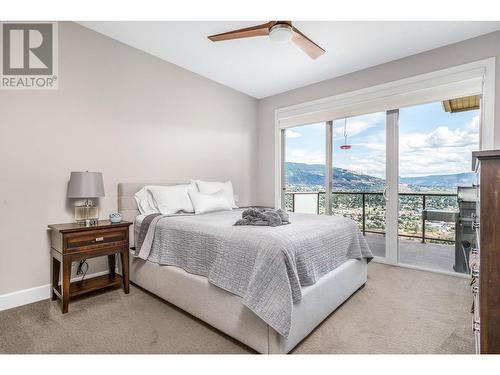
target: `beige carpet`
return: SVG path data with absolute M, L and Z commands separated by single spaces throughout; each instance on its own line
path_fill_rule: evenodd
M 130 295 L 124 295 L 121 289 L 114 289 L 79 298 L 70 304 L 70 313 L 61 315 L 59 303 L 47 300 L 0 312 L 0 353 L 252 353 L 253 351 L 195 318 L 136 287 L 132 287 Z M 295 349 L 292 353 L 473 353 L 473 341 L 469 310 L 471 300 L 465 279 L 373 263 L 369 264 L 369 279 L 365 288 L 356 293 L 300 344 Z

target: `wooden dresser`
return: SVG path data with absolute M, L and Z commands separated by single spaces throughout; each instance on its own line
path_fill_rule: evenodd
M 479 199 L 478 210 L 473 226 L 478 234 L 477 247 L 471 253 L 471 263 L 473 303 L 473 329 L 476 341 L 476 352 L 481 354 L 500 353 L 500 149 L 487 151 L 473 152 L 473 168 L 478 176 L 478 189 Z

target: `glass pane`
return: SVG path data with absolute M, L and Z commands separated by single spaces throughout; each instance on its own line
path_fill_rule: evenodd
M 324 184 L 325 180 L 325 147 L 326 128 L 325 123 L 320 123 L 289 128 L 285 130 L 286 142 L 286 148 L 284 168 L 285 176 L 285 201 L 287 210 L 293 212 L 324 214 L 325 210 Z
M 311 194 L 302 193 L 295 196 L 294 209 L 295 212 L 310 213 L 316 214 L 318 205 L 318 194 L 315 193 Z
M 458 190 L 471 189 L 474 177 L 471 171 L 471 151 L 479 149 L 479 133 L 480 113 L 479 109 L 463 110 L 453 113 L 445 111 L 447 101 L 426 104 L 400 109 L 399 116 L 399 168 L 400 174 L 399 217 L 398 230 L 400 263 L 451 272 L 465 272 L 468 253 L 469 249 L 462 249 L 461 240 L 473 240 L 461 226 L 455 226 L 459 216 Z M 469 96 L 465 102 L 470 103 Z
M 332 158 L 333 162 L 332 181 L 332 213 L 350 218 L 357 222 L 372 250 L 376 256 L 385 257 L 386 253 L 385 238 L 385 222 L 386 204 L 383 194 L 386 177 L 386 116 L 385 112 L 371 114 L 336 120 L 333 125 L 333 143 Z

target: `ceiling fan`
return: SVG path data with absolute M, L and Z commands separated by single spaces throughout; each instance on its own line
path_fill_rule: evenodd
M 322 55 L 326 51 L 319 46 L 293 26 L 291 21 L 271 21 L 266 23 L 246 28 L 239 29 L 219 34 L 208 36 L 208 39 L 214 42 L 219 41 L 260 36 L 268 36 L 271 41 L 278 43 L 287 43 L 291 40 L 294 44 L 306 53 L 310 58 L 315 59 Z

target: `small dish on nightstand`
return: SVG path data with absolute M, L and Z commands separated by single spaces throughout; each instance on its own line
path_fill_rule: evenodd
M 118 213 L 114 213 L 109 215 L 109 219 L 112 224 L 116 224 L 121 222 L 122 220 L 122 216 Z

